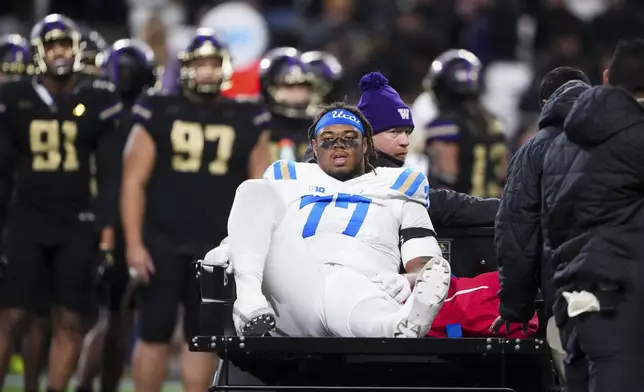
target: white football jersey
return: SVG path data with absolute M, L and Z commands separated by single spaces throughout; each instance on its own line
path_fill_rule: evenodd
M 377 168 L 372 172 L 344 182 L 335 179 L 324 173 L 317 164 L 292 162 L 282 160 L 272 164 L 264 174 L 264 178 L 269 180 L 286 207 L 286 213 L 278 224 L 272 240 L 269 259 L 304 258 L 308 262 L 324 264 L 337 264 L 354 267 L 369 276 L 387 270 L 397 273 L 401 261 L 400 230 L 407 228 L 434 229 L 427 211 L 429 199 L 429 184 L 424 174 L 411 168 Z M 413 251 L 403 251 L 402 260 L 405 264 L 413 258 L 427 256 L 441 256 L 441 251 L 434 238 L 429 246 L 414 247 Z

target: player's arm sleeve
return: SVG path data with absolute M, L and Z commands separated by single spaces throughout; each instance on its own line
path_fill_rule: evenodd
M 123 106 L 116 94 L 110 94 L 107 98 L 107 102 L 109 102 L 99 114 L 99 119 L 101 123 L 101 132 L 99 137 L 96 156 L 98 188 L 99 193 L 98 198 L 97 214 L 99 227 L 114 226 L 118 219 L 117 210 L 117 204 L 118 198 L 122 150 L 119 151 L 118 135 L 119 127 L 119 119 L 123 110 Z
M 402 219 L 400 231 L 400 237 L 401 259 L 406 270 L 407 264 L 414 259 L 426 257 L 432 258 L 437 257 L 442 257 L 442 252 L 437 240 L 435 231 L 433 225 L 426 208 L 423 204 L 411 200 L 404 203 L 402 209 Z
M 0 235 L 2 232 L 6 223 L 8 204 L 11 198 L 13 187 L 12 162 L 13 148 L 13 138 L 6 117 L 6 111 L 7 109 L 0 96 Z
M 297 168 L 298 164 L 294 161 L 282 160 L 278 160 L 271 164 L 264 172 L 262 178 L 268 180 L 297 180 Z
M 263 109 L 253 117 L 253 124 L 258 132 L 258 137 L 255 145 L 250 154 L 248 164 L 248 174 L 249 178 L 261 178 L 263 173 L 270 164 L 271 158 L 269 149 L 270 137 L 270 130 L 271 116 L 269 112 Z
M 425 257 L 442 257 L 442 252 L 436 238 L 436 233 L 427 209 L 429 204 L 429 194 L 430 188 L 426 176 L 418 171 L 408 168 L 400 173 L 391 187 L 392 190 L 402 193 L 407 199 L 403 204 L 401 211 L 400 241 L 402 265 L 407 269 L 407 263 L 415 259 Z
M 499 293 L 500 303 L 500 314 L 506 321 L 515 322 L 528 321 L 535 312 L 534 303 L 540 280 L 540 267 L 542 251 L 541 212 L 541 185 L 540 176 L 545 149 L 532 147 L 532 143 L 528 143 L 514 156 L 508 171 L 508 178 L 495 223 L 495 243 L 501 288 Z
M 438 227 L 490 227 L 494 226 L 495 219 L 500 203 L 500 199 L 496 198 L 481 198 L 445 189 L 432 189 L 429 196 L 430 202 L 429 213 L 434 224 Z
M 262 281 L 264 265 L 270 249 L 272 235 L 286 212 L 286 207 L 268 181 L 262 179 L 246 180 L 237 189 L 228 220 L 228 241 L 236 277 L 245 276 L 251 276 Z

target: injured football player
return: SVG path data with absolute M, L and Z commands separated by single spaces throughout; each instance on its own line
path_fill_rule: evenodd
M 308 131 L 317 163 L 274 162 L 266 172 L 263 180 L 248 180 L 238 188 L 229 218 L 227 245 L 207 254 L 204 263 L 219 264 L 228 257 L 228 246 L 234 272 L 237 292 L 233 316 L 238 333 L 244 335 L 262 335 L 272 330 L 287 336 L 390 337 L 425 337 L 447 294 L 450 278 L 450 266 L 443 257 L 427 210 L 429 186 L 424 174 L 409 168 L 373 168 L 368 163 L 373 150 L 372 127 L 357 108 L 339 102 L 324 109 Z M 399 275 L 400 260 L 408 274 Z

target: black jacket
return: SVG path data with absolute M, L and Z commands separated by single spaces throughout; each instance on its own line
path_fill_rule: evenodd
M 554 291 L 549 283 L 552 277 L 552 273 L 547 266 L 548 247 L 542 235 L 542 203 L 541 184 L 545 155 L 553 140 L 563 132 L 564 122 L 578 96 L 590 86 L 580 81 L 572 81 L 565 84 L 554 93 L 543 108 L 538 123 L 540 131 L 517 151 L 512 159 L 508 171 L 507 180 L 495 224 L 495 243 L 501 288 L 499 295 L 501 299 L 499 313 L 506 321 L 517 322 L 528 321 L 535 312 L 534 303 L 538 288 L 542 288 L 546 301 L 546 309 L 549 314 L 552 306 Z
M 588 90 L 581 94 L 565 122 L 564 133 L 555 139 L 546 155 L 543 178 L 545 207 L 545 220 L 544 233 L 553 250 L 551 261 L 554 273 L 554 283 L 557 289 L 554 309 L 557 322 L 561 325 L 567 319 L 565 299 L 560 295 L 564 291 L 590 291 L 599 295 L 601 303 L 606 290 L 617 292 L 627 287 L 634 263 L 642 254 L 644 226 L 644 108 L 630 95 L 620 88 L 600 86 Z
M 488 227 L 493 225 L 495 216 L 499 206 L 500 200 L 496 198 L 489 198 L 485 199 L 449 190 L 432 188 L 430 191 L 430 201 L 429 214 L 435 227 Z M 378 156 L 372 163 L 374 167 L 402 167 L 404 162 L 378 151 Z M 309 162 L 314 162 L 311 152 Z
M 432 222 L 435 227 L 488 227 L 493 225 L 495 216 L 499 207 L 500 200 L 495 198 L 489 198 L 485 199 L 449 190 L 432 188 L 430 191 L 430 203 L 429 212 Z M 402 167 L 404 162 L 379 151 L 377 159 L 373 162 L 374 167 Z

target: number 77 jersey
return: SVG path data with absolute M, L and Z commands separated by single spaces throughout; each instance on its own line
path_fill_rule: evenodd
M 287 208 L 284 218 L 278 224 L 271 246 L 271 256 L 277 258 L 301 257 L 306 262 L 339 264 L 353 267 L 369 275 L 387 270 L 397 272 L 402 258 L 403 264 L 416 257 L 442 255 L 435 238 L 410 252 L 401 251 L 401 232 L 412 229 L 424 234 L 433 233 L 433 227 L 427 211 L 429 188 L 427 180 L 423 174 L 410 168 L 378 168 L 374 171 L 344 182 L 339 181 L 327 175 L 316 164 L 276 161 L 266 172 L 264 178 L 269 180 Z M 293 255 L 293 251 L 306 254 Z

